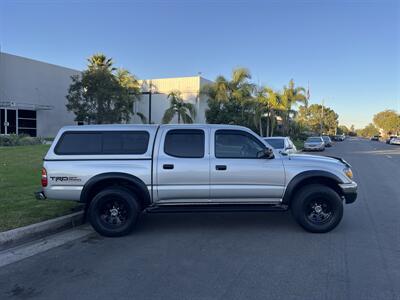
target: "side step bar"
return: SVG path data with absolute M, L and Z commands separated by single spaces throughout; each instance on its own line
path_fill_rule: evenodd
M 150 206 L 144 210 L 148 213 L 180 213 L 203 212 L 248 212 L 271 211 L 284 211 L 288 210 L 288 206 L 280 204 L 210 204 L 181 204 L 183 205 L 176 204 L 168 204 Z

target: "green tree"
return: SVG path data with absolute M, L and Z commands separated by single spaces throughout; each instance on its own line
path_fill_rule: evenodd
M 283 110 L 284 106 L 281 102 L 280 94 L 267 87 L 262 87 L 258 89 L 256 94 L 254 108 L 254 117 L 255 125 L 259 131 L 260 136 L 263 136 L 263 119 L 265 119 L 266 127 L 266 136 L 270 136 L 272 132 L 273 126 L 273 120 L 275 120 L 277 110 Z
M 367 126 L 360 130 L 357 130 L 357 135 L 360 135 L 364 137 L 370 137 L 375 135 L 379 135 L 380 134 L 379 130 L 374 124 L 370 123 Z
M 193 123 L 196 114 L 194 105 L 183 100 L 179 91 L 174 91 L 168 94 L 168 98 L 170 101 L 170 106 L 165 112 L 161 123 L 170 123 L 176 114 L 178 118 L 178 125 L 182 119 L 183 123 Z
M 147 123 L 147 119 L 143 113 L 136 111 L 136 104 L 140 99 L 139 94 L 140 96 L 140 85 L 138 81 L 135 76 L 131 74 L 128 70 L 122 68 L 118 68 L 116 72 L 115 76 L 121 87 L 121 92 L 120 96 L 122 101 L 119 101 L 119 105 L 129 106 L 131 108 L 127 111 L 124 111 L 124 113 L 132 113 L 133 115 L 137 115 L 140 119 L 142 123 Z M 129 119 L 130 115 L 124 115 L 125 119 Z
M 88 123 L 103 124 L 129 122 L 132 113 L 133 102 L 138 99 L 138 87 L 133 76 L 126 71 L 120 70 L 116 75 L 112 60 L 103 54 L 96 54 L 88 59 L 88 66 L 80 75 L 72 76 L 72 82 L 69 88 L 67 97 L 67 110 L 75 113 L 75 121 L 85 121 Z
M 100 53 L 98 53 L 91 56 L 91 57 L 87 59 L 88 61 L 88 70 L 96 71 L 97 70 L 108 70 L 106 71 L 111 72 L 115 71 L 115 67 L 114 69 L 113 64 L 112 58 L 107 58 L 104 54 Z
M 334 112 L 331 108 L 327 107 L 317 104 L 311 104 L 308 108 L 304 106 L 300 106 L 297 118 L 298 122 L 310 129 L 311 131 L 316 132 L 329 134 L 334 134 L 338 124 L 338 114 Z M 322 132 L 321 131 L 321 124 L 322 126 Z M 323 115 L 321 114 L 323 109 Z
M 289 124 L 292 116 L 292 120 L 296 112 L 296 111 L 292 108 L 298 104 L 304 104 L 306 110 L 308 106 L 308 102 L 305 88 L 301 87 L 296 87 L 293 78 L 289 82 L 288 86 L 284 86 L 283 91 L 281 96 L 283 105 L 285 109 L 282 111 L 283 127 L 283 136 L 289 131 Z
M 350 131 L 345 125 L 339 125 L 337 129 L 337 134 L 343 134 L 347 135 Z
M 373 121 L 376 126 L 384 130 L 387 134 L 391 134 L 394 133 L 396 134 L 400 132 L 400 114 L 397 113 L 393 110 L 385 110 L 374 115 Z
M 247 126 L 252 126 L 254 117 L 252 112 L 254 103 L 253 100 L 253 93 L 255 89 L 255 85 L 250 82 L 251 76 L 249 71 L 244 68 L 233 69 L 231 81 L 222 76 L 217 77 L 214 83 L 208 85 L 203 88 L 202 93 L 208 95 L 208 104 L 209 108 L 206 112 L 206 119 L 208 123 L 216 123 L 235 124 Z

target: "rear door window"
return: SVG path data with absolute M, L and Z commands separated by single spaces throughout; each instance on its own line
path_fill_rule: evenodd
M 185 158 L 203 158 L 205 151 L 205 135 L 203 130 L 191 129 L 181 129 L 177 130 L 169 130 L 166 135 L 164 145 L 164 153 L 174 157 Z

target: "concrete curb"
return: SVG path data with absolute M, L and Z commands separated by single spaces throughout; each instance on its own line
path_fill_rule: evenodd
M 81 225 L 84 221 L 84 211 L 80 211 L 75 213 L 52 219 L 42 222 L 14 229 L 0 233 L 0 251 L 13 247 L 20 244 L 44 237 L 44 236 Z

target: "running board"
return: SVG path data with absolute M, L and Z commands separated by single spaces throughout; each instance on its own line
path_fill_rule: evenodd
M 248 212 L 271 211 L 284 211 L 288 210 L 288 206 L 280 204 L 216 204 L 210 204 L 183 204 L 182 205 L 176 204 L 167 204 L 150 206 L 144 210 L 148 213 L 181 213 L 204 212 Z

